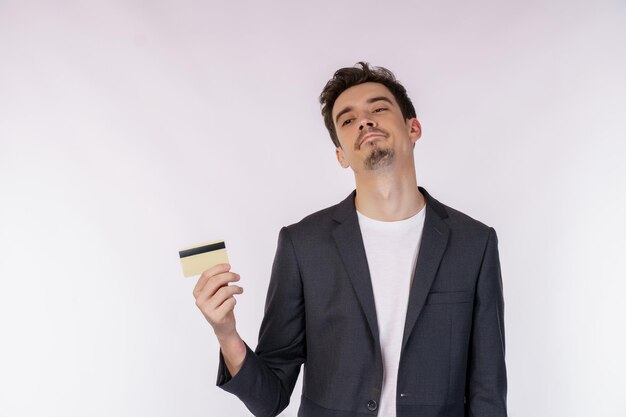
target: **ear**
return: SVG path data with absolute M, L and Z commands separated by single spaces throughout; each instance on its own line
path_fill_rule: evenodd
M 416 118 L 411 118 L 408 122 L 409 133 L 409 137 L 411 141 L 412 141 L 414 145 L 416 141 L 420 139 L 422 132 L 421 126 L 419 122 Z
M 347 160 L 344 153 L 343 149 L 337 146 L 336 151 L 336 156 L 339 163 L 343 168 L 348 168 L 350 165 Z

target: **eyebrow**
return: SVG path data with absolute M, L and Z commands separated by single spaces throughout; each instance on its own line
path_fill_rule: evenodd
M 383 101 L 387 102 L 391 105 L 393 105 L 392 101 L 387 97 L 385 96 L 376 96 L 378 97 L 374 97 L 367 99 L 367 103 L 369 104 L 373 103 L 377 101 Z M 335 123 L 338 123 L 339 118 L 344 114 L 353 110 L 353 108 L 348 106 L 343 109 L 337 114 L 335 119 Z

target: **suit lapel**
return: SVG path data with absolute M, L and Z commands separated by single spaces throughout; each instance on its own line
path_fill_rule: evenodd
M 362 237 L 354 203 L 354 198 L 357 191 L 353 191 L 344 201 L 339 204 L 333 214 L 333 218 L 340 223 L 333 232 L 333 235 L 341 257 L 358 299 L 364 313 L 377 346 L 380 344 L 376 312 L 371 279 Z
M 403 351 L 426 300 L 428 294 L 434 280 L 448 241 L 450 231 L 448 225 L 442 220 L 448 216 L 445 208 L 422 187 L 418 187 L 426 199 L 426 210 L 421 242 L 410 292 L 402 344 Z

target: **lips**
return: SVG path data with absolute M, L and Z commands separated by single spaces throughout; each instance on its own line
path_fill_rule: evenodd
M 369 139 L 376 137 L 385 137 L 385 135 L 377 132 L 378 133 L 369 133 L 365 135 L 360 139 L 359 143 L 359 147 L 361 147 L 363 143 Z
M 361 140 L 361 144 L 363 143 L 369 139 L 375 137 L 385 137 L 381 134 L 371 134 L 364 136 Z

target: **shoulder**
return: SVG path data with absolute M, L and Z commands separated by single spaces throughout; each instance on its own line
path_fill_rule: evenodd
M 333 234 L 338 224 L 351 216 L 356 217 L 354 206 L 355 191 L 352 191 L 348 196 L 338 203 L 324 208 L 310 214 L 304 217 L 299 221 L 282 228 L 280 233 L 287 237 L 295 244 L 320 244 L 331 243 Z
M 469 252 L 478 254 L 484 252 L 491 242 L 497 246 L 498 239 L 494 228 L 475 218 L 457 209 L 451 207 L 447 205 L 441 204 L 449 216 L 444 220 L 449 229 L 450 233 L 449 247 L 450 253 L 456 253 L 460 256 L 468 256 Z
M 439 201 L 430 194 L 424 188 L 420 187 L 420 191 L 424 194 L 427 200 L 427 215 L 440 218 L 450 230 L 453 237 L 467 243 L 472 242 L 486 242 L 491 234 L 496 232 L 493 228 L 481 221 L 458 209 L 450 206 Z
M 442 204 L 448 214 L 448 223 L 452 229 L 465 229 L 478 232 L 488 233 L 491 227 L 479 220 L 478 220 L 463 212 L 447 205 Z
M 337 223 L 333 219 L 333 214 L 339 205 L 340 203 L 321 209 L 306 216 L 297 222 L 284 227 L 292 237 L 299 237 L 306 236 L 310 237 L 322 233 L 327 233 L 332 230 L 333 226 Z

